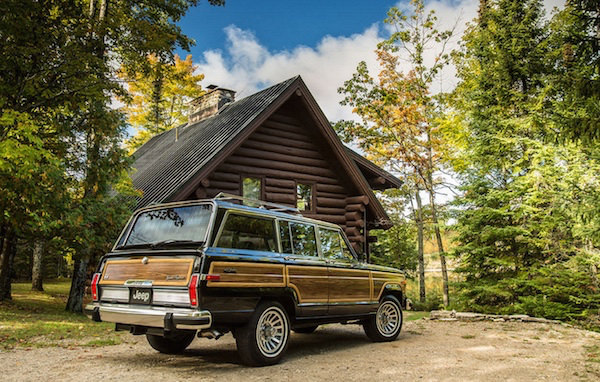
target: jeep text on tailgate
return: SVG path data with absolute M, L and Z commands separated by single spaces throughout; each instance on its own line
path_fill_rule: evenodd
M 278 363 L 287 348 L 290 332 L 311 333 L 321 324 L 337 322 L 362 324 L 368 337 L 374 341 L 391 341 L 396 339 L 402 327 L 402 307 L 406 307 L 405 278 L 399 270 L 359 262 L 340 227 L 291 213 L 295 209 L 252 200 L 253 207 L 236 204 L 241 198 L 221 196 L 211 200 L 163 204 L 141 209 L 134 214 L 112 251 L 103 257 L 92 281 L 93 303 L 85 307 L 86 314 L 95 321 L 116 322 L 116 330 L 128 330 L 133 334 L 145 334 L 152 348 L 164 353 L 181 353 L 196 337 L 218 338 L 231 330 L 235 338 L 241 359 L 248 365 L 266 365 Z

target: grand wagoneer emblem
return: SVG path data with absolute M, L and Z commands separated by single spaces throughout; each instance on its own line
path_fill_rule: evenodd
M 184 276 L 180 275 L 167 275 L 166 278 L 167 281 L 176 280 L 184 280 L 185 278 Z

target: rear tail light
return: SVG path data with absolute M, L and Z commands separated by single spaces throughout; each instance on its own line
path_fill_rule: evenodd
M 93 276 L 91 284 L 91 288 L 92 296 L 93 301 L 98 301 L 99 297 L 98 292 L 98 285 L 97 285 L 101 274 L 99 273 L 95 273 Z
M 190 302 L 191 306 L 197 307 L 198 305 L 198 293 L 197 288 L 198 284 L 199 276 L 198 274 L 194 274 L 191 278 L 188 289 L 189 297 Z
M 207 274 L 205 278 L 206 278 L 207 281 L 220 281 L 220 275 L 218 274 Z

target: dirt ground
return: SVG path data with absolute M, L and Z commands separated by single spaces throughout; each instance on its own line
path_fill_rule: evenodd
M 583 380 L 596 381 L 600 379 L 600 361 L 593 353 L 600 351 L 600 334 L 552 324 L 505 322 L 447 322 L 420 320 L 406 323 L 398 340 L 390 343 L 370 343 L 359 326 L 325 325 L 312 334 L 293 334 L 287 354 L 282 363 L 271 367 L 251 368 L 240 365 L 233 337 L 229 334 L 218 340 L 196 339 L 184 354 L 175 356 L 159 354 L 149 347 L 144 337 L 130 337 L 131 341 L 122 345 L 93 348 L 45 348 L 0 352 L 1 381 L 188 381 L 287 381 L 399 381 L 403 380 L 438 381 L 522 381 L 545 380 L 560 381 Z

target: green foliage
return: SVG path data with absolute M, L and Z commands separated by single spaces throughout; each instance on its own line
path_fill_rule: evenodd
M 540 100 L 546 99 L 556 66 L 551 43 L 556 37 L 556 27 L 547 27 L 542 18 L 541 3 L 537 1 L 498 0 L 482 3 L 477 24 L 471 25 L 463 40 L 463 50 L 455 56 L 461 81 L 453 97 L 454 113 L 448 116 L 446 123 L 459 125 L 447 131 L 453 142 L 459 145 L 456 150 L 459 158 L 454 164 L 461 177 L 462 196 L 456 200 L 457 229 L 459 246 L 454 251 L 460 262 L 458 269 L 464 279 L 457 285 L 459 291 L 457 304 L 459 308 L 494 313 L 523 313 L 557 319 L 579 319 L 594 316 L 600 307 L 596 269 L 600 263 L 597 255 L 598 235 L 597 208 L 600 166 L 597 150 L 566 142 L 559 143 L 551 139 L 557 130 L 552 113 L 540 111 Z M 559 13 L 552 21 L 557 23 L 564 15 Z

